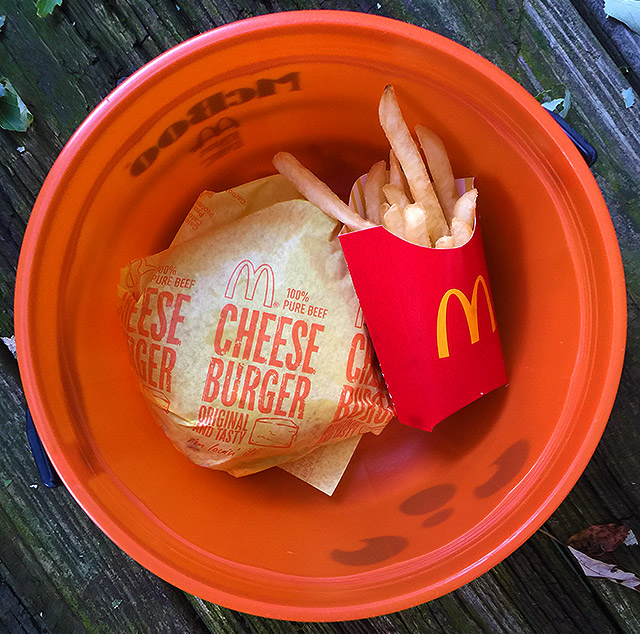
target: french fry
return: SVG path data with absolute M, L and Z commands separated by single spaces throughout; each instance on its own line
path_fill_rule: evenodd
M 453 236 L 443 236 L 437 240 L 435 244 L 435 248 L 440 249 L 447 249 L 456 247 Z
M 380 225 L 384 225 L 384 217 L 388 211 L 391 207 L 391 206 L 388 202 L 384 202 L 381 207 L 380 210 Z
M 393 151 L 401 166 L 408 183 L 413 199 L 417 202 L 421 202 L 427 193 L 427 188 L 430 182 L 427 171 L 416 144 L 411 135 L 402 115 L 394 90 L 391 85 L 386 85 L 379 104 L 379 120 Z
M 399 162 L 392 148 L 389 153 L 389 183 L 398 187 L 402 190 L 409 201 L 413 202 L 408 184 Z
M 447 227 L 446 231 L 438 231 L 436 235 L 430 236 L 433 241 L 448 232 L 448 224 L 444 215 L 418 148 L 410 133 L 406 123 L 403 118 L 394 90 L 391 85 L 387 85 L 384 90 L 379 105 L 379 117 L 381 125 L 390 143 L 392 150 L 398 161 L 406 178 L 412 196 L 416 203 L 421 203 L 428 211 L 428 227 L 430 215 L 432 224 L 439 226 L 443 224 Z M 432 218 L 439 215 L 443 221 Z
M 429 188 L 431 195 L 426 197 L 421 203 L 425 210 L 427 221 L 427 229 L 431 240 L 434 244 L 441 236 L 449 235 L 450 231 L 434 192 L 431 183 Z
M 276 169 L 292 183 L 300 193 L 327 215 L 344 224 L 350 229 L 355 230 L 369 228 L 375 225 L 359 216 L 338 197 L 329 187 L 306 168 L 292 155 L 286 152 L 279 152 L 273 158 L 273 163 Z
M 454 215 L 454 206 L 459 197 L 449 158 L 444 145 L 442 141 L 435 132 L 423 125 L 416 125 L 416 132 L 420 145 L 424 153 L 437 197 L 449 225 L 450 225 Z
M 452 221 L 451 230 L 451 235 L 454 241 L 455 246 L 462 246 L 469 240 L 473 232 L 472 226 L 458 218 L 454 217 Z
M 401 209 L 396 204 L 392 204 L 383 216 L 382 223 L 384 227 L 397 236 L 401 238 L 405 238 L 405 225 L 404 216 Z
M 383 192 L 389 204 L 396 204 L 402 209 L 411 204 L 411 202 L 402 187 L 396 184 L 389 183 L 383 186 Z
M 432 244 L 427 231 L 427 219 L 425 209 L 417 202 L 406 207 L 403 212 L 405 228 L 405 238 L 409 241 L 420 246 L 430 247 Z
M 454 205 L 453 216 L 465 222 L 473 227 L 475 223 L 476 211 L 476 204 L 478 192 L 475 188 L 468 191 L 459 198 Z
M 368 173 L 364 188 L 365 209 L 367 219 L 376 224 L 381 224 L 381 207 L 386 201 L 385 195 L 383 191 L 387 178 L 386 161 L 379 161 L 373 165 Z
M 361 217 L 349 207 L 324 183 L 303 166 L 290 153 L 280 152 L 274 157 L 273 162 L 277 170 L 292 182 L 299 192 L 328 215 L 344 224 L 347 230 L 356 231 L 381 224 L 391 232 L 418 245 L 439 248 L 452 248 L 467 243 L 473 232 L 477 195 L 476 188 L 458 197 L 449 159 L 441 139 L 430 129 L 421 125 L 416 126 L 416 133 L 427 160 L 432 182 L 419 150 L 403 118 L 392 86 L 387 85 L 378 106 L 380 122 L 391 145 L 388 174 L 385 161 L 379 161 L 372 166 L 360 191 L 364 206 Z

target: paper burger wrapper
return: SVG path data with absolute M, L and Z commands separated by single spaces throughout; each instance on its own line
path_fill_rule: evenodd
M 386 383 L 399 421 L 404 424 L 429 431 L 440 421 L 487 393 L 506 384 L 507 380 L 479 226 L 477 221 L 473 235 L 465 245 L 450 249 L 436 249 L 416 245 L 394 235 L 381 226 L 340 235 L 340 241 Z M 350 203 L 358 210 L 361 181 L 354 186 Z M 460 179 L 456 183 L 461 194 L 471 186 L 471 179 Z
M 338 240 L 335 223 L 302 198 L 282 176 L 273 176 L 222 193 L 202 193 L 169 248 L 156 255 L 135 260 L 122 271 L 120 284 L 121 314 L 133 366 L 156 418 L 171 441 L 195 463 L 241 476 L 279 465 L 329 494 L 336 486 L 362 433 L 380 433 L 393 414 Z

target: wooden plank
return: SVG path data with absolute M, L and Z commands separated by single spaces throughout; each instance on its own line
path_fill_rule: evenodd
M 24 406 L 14 361 L 3 347 L 0 351 L 0 415 L 3 421 L 0 460 L 3 475 L 0 484 L 0 533 L 12 538 L 0 540 L 0 630 L 16 631 L 103 632 L 207 632 L 182 592 L 156 578 L 126 556 L 95 527 L 63 487 L 54 491 L 34 487 L 38 480 L 24 432 Z M 66 16 L 59 8 L 49 19 L 39 19 L 19 1 L 3 1 L 0 13 L 8 15 L 0 42 L 2 73 L 9 77 L 36 117 L 28 133 L 0 133 L 0 335 L 12 335 L 12 295 L 19 248 L 29 214 L 45 175 L 65 142 L 91 109 L 122 79 L 154 56 L 192 34 L 179 24 L 175 28 L 166 20 L 167 6 L 158 2 L 157 12 L 151 5 L 115 7 L 82 3 L 65 3 Z
M 0 349 L 0 419 L 2 423 L 2 441 L 0 445 L 0 596 L 0 631 L 17 632 L 62 632 L 72 634 L 88 632 L 150 634 L 160 632 L 204 634 L 208 631 L 181 591 L 163 582 L 133 561 L 118 548 L 91 522 L 63 486 L 51 491 L 40 484 L 34 462 L 29 450 L 24 429 L 24 407 L 15 361 L 3 345 Z
M 160 2 L 103 3 L 66 2 L 46 19 L 37 18 L 34 10 L 26 10 L 22 0 L 2 0 L 0 13 L 7 16 L 0 40 L 1 73 L 8 77 L 34 115 L 34 123 L 26 133 L 0 131 L 0 258 L 0 335 L 7 336 L 12 333 L 14 284 L 19 248 L 30 211 L 47 173 L 64 144 L 86 116 L 117 84 L 155 56 L 196 33 L 196 22 L 184 22 L 175 4 Z M 200 11 L 193 18 L 203 18 Z M 207 25 L 215 26 L 210 18 Z
M 636 34 L 624 24 L 615 19 L 606 16 L 603 0 L 575 0 L 574 6 L 614 62 L 619 68 L 623 75 L 634 89 L 637 99 L 640 94 L 640 34 Z
M 620 237 L 629 290 L 629 347 L 620 393 L 605 436 L 582 480 L 547 524 L 547 529 L 562 541 L 589 524 L 625 519 L 640 534 L 636 513 L 640 495 L 636 482 L 640 451 L 637 427 L 640 344 L 640 252 L 638 241 L 640 185 L 637 113 L 624 108 L 620 95 L 628 79 L 618 68 L 622 63 L 637 69 L 626 43 L 616 44 L 619 57 L 612 59 L 601 46 L 610 36 L 590 33 L 582 18 L 594 7 L 592 0 L 576 1 L 579 12 L 568 2 L 509 0 L 495 4 L 461 0 L 413 3 L 390 0 L 386 2 L 204 2 L 193 0 L 169 3 L 159 0 L 82 3 L 68 0 L 49 18 L 40 21 L 17 0 L 3 0 L 0 12 L 9 15 L 0 43 L 1 66 L 37 116 L 33 128 L 27 134 L 0 134 L 0 335 L 11 335 L 11 295 L 20 240 L 35 196 L 56 154 L 89 110 L 121 80 L 157 54 L 181 40 L 213 26 L 262 12 L 302 8 L 342 8 L 386 15 L 424 26 L 451 38 L 486 56 L 534 93 L 568 86 L 574 102 L 568 121 L 597 145 L 601 155 L 595 171 Z M 140 568 L 117 549 L 94 527 L 66 492 L 29 488 L 37 480 L 22 430 L 23 412 L 13 362 L 0 352 L 0 416 L 10 424 L 3 426 L 0 459 L 7 486 L 0 483 L 0 531 L 14 537 L 0 544 L 0 625 L 32 631 L 105 631 L 204 631 L 203 622 L 211 632 L 521 632 L 640 632 L 638 594 L 605 582 L 585 580 L 565 552 L 545 535 L 537 535 L 491 572 L 444 598 L 393 615 L 339 624 L 297 624 L 248 616 L 189 597 L 188 606 L 181 594 Z M 638 550 L 626 549 L 619 554 L 629 569 L 640 572 Z
M 640 217 L 640 134 L 637 110 L 625 108 L 622 93 L 634 75 L 617 68 L 621 63 L 630 68 L 634 67 L 634 48 L 619 49 L 616 59 L 611 58 L 594 35 L 585 36 L 586 30 L 580 14 L 586 15 L 586 6 L 578 13 L 571 4 L 534 0 L 524 4 L 517 79 L 532 92 L 558 84 L 566 85 L 571 90 L 574 106 L 568 118 L 569 122 L 598 147 L 600 158 L 593 170 L 609 208 L 619 239 L 627 281 L 629 323 L 627 353 L 619 391 L 607 430 L 586 472 L 571 494 L 548 523 L 551 531 L 562 540 L 590 524 L 624 521 L 637 532 L 639 527 L 636 514 L 639 498 L 637 480 L 640 439 L 637 428 L 638 390 L 640 383 L 640 368 L 637 363 L 640 352 L 640 245 L 637 228 Z M 588 581 L 589 586 L 620 631 L 631 632 L 640 631 L 640 600 L 637 594 L 604 581 Z M 621 549 L 617 556 L 620 563 L 636 573 L 640 572 L 640 552 L 636 549 Z M 541 46 L 541 35 L 548 46 Z

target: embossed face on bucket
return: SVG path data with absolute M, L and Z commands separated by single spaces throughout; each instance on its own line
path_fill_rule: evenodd
M 365 617 L 409 607 L 457 588 L 508 556 L 551 514 L 576 481 L 600 439 L 617 387 L 623 356 L 625 293 L 618 249 L 608 213 L 593 178 L 576 150 L 538 103 L 498 69 L 466 49 L 422 29 L 386 19 L 341 12 L 279 13 L 230 25 L 195 38 L 159 57 L 116 89 L 85 122 L 60 155 L 40 193 L 26 233 L 16 287 L 16 338 L 25 393 L 44 443 L 66 485 L 94 521 L 125 551 L 162 578 L 200 597 L 241 611 L 294 620 L 325 620 Z M 365 437 L 331 499 L 278 469 L 239 479 L 195 466 L 173 448 L 151 418 L 129 363 L 117 309 L 116 283 L 122 265 L 166 248 L 199 194 L 206 189 L 218 192 L 272 173 L 271 159 L 277 151 L 290 151 L 346 198 L 355 179 L 388 151 L 374 111 L 385 84 L 393 82 L 409 124 L 428 123 L 447 143 L 456 177 L 474 175 L 495 312 L 510 383 L 443 421 L 431 434 L 391 423 L 380 437 Z M 447 341 L 452 355 L 472 341 Z
M 465 513 L 469 491 L 462 491 L 458 495 L 458 488 L 455 483 L 442 483 L 425 487 L 403 500 L 393 512 L 406 516 L 405 522 L 398 518 L 397 526 L 400 531 L 404 528 L 406 532 L 392 535 L 376 533 L 375 527 L 371 527 L 370 534 L 360 540 L 361 547 L 353 550 L 345 550 L 338 548 L 331 551 L 331 558 L 347 567 L 362 568 L 390 560 L 400 555 L 409 545 L 411 540 L 429 541 L 429 532 L 436 529 L 446 534 L 449 521 L 453 525 L 461 519 L 455 517 L 456 513 Z M 484 501 L 499 495 L 503 489 L 515 485 L 527 462 L 530 450 L 529 441 L 522 439 L 514 443 L 498 455 L 492 462 L 478 466 L 476 473 L 479 477 L 478 484 L 470 491 L 474 499 Z

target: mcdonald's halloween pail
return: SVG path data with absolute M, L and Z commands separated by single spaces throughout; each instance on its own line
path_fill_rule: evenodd
M 38 432 L 63 482 L 90 517 L 123 550 L 160 577 L 201 598 L 244 612 L 286 619 L 320 621 L 373 616 L 413 606 L 458 588 L 507 557 L 547 519 L 574 485 L 596 447 L 612 407 L 622 367 L 626 319 L 624 282 L 618 245 L 606 205 L 586 164 L 556 123 L 532 96 L 496 67 L 460 45 L 415 26 L 359 13 L 314 11 L 267 15 L 224 26 L 193 38 L 158 57 L 121 84 L 87 118 L 61 152 L 39 194 L 24 238 L 16 287 L 16 340 L 24 389 Z M 197 466 L 175 451 L 153 420 L 133 376 L 118 315 L 115 287 L 122 264 L 166 248 L 202 190 L 220 191 L 273 173 L 271 160 L 276 151 L 289 150 L 346 198 L 353 181 L 387 150 L 374 107 L 386 83 L 394 84 L 409 123 L 426 122 L 444 138 L 456 174 L 475 175 L 484 248 L 509 385 L 484 396 L 446 419 L 431 434 L 392 422 L 380 437 L 365 437 L 332 498 L 276 469 L 238 479 Z M 473 289 L 456 287 L 471 301 Z M 458 342 L 448 339 L 452 359 Z

